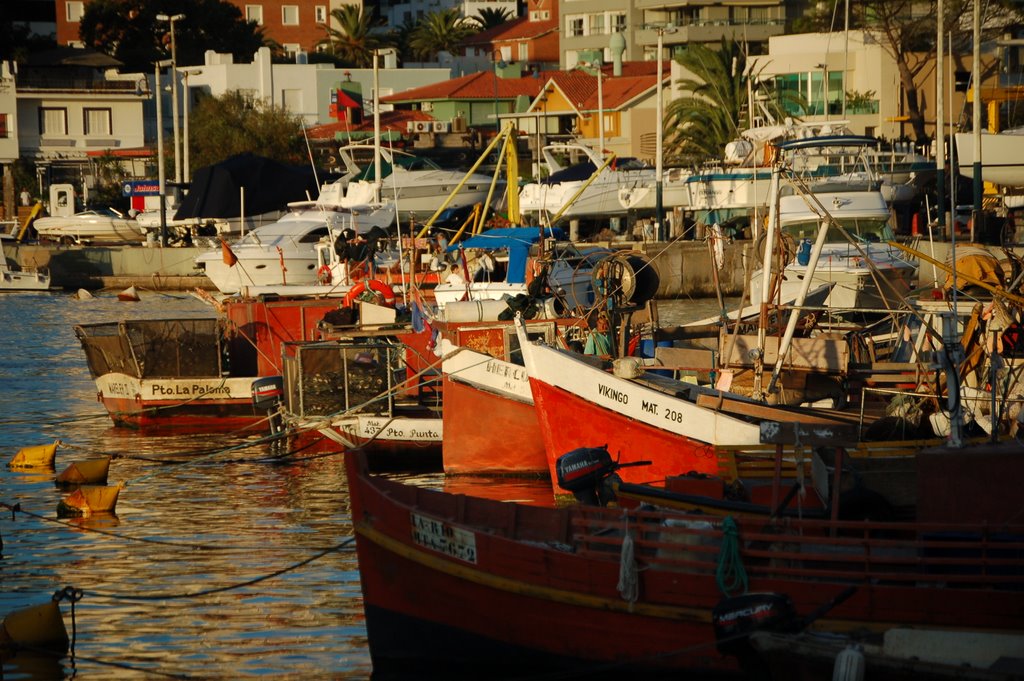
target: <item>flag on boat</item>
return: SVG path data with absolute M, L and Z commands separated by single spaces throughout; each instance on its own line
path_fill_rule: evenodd
M 226 240 L 221 239 L 222 255 L 223 262 L 230 267 L 233 267 L 238 261 L 237 257 L 233 252 Z

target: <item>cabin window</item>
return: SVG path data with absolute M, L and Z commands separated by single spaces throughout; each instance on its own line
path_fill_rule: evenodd
M 329 232 L 328 228 L 325 226 L 311 231 L 302 236 L 299 240 L 300 243 L 317 243 L 324 237 L 328 236 Z
M 86 136 L 110 136 L 112 128 L 111 120 L 112 114 L 110 108 L 85 108 L 83 111 L 83 127 Z

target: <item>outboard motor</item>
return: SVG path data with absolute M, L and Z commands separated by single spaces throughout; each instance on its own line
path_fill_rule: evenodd
M 748 678 L 753 679 L 766 678 L 763 664 L 748 637 L 755 631 L 794 631 L 798 629 L 798 621 L 792 601 L 787 595 L 778 593 L 751 593 L 723 599 L 712 611 L 712 622 L 715 633 L 717 650 L 722 654 L 736 657 Z
M 629 466 L 650 465 L 651 461 L 640 461 L 624 464 L 612 460 L 606 445 L 600 447 L 588 448 L 578 448 L 559 457 L 556 462 L 557 483 L 561 488 L 572 493 L 579 503 L 590 505 L 605 506 L 615 498 L 614 487 L 622 479 L 615 473 L 618 469 Z
M 251 392 L 253 405 L 256 410 L 263 410 L 267 412 L 272 436 L 279 433 L 283 430 L 279 408 L 283 401 L 284 389 L 284 384 L 282 376 L 271 376 L 254 379 L 251 385 Z

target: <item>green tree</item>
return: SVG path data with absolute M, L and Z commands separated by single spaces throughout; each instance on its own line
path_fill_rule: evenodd
M 127 211 L 129 201 L 123 194 L 122 188 L 125 181 L 131 179 L 131 176 L 126 170 L 119 159 L 108 151 L 101 156 L 90 161 L 91 171 L 95 179 L 95 186 L 89 190 L 89 204 L 93 206 L 108 206 Z
M 758 73 L 748 73 L 746 54 L 739 43 L 730 39 L 723 39 L 717 51 L 700 44 L 690 44 L 676 59 L 694 77 L 682 79 L 676 85 L 684 93 L 667 105 L 665 119 L 666 156 L 675 162 L 694 163 L 721 157 L 727 144 L 736 138 L 748 119 L 748 78 L 757 81 Z M 780 120 L 785 116 L 780 101 L 770 92 L 763 100 L 770 114 Z M 762 93 L 769 85 L 758 84 Z
M 396 48 L 400 63 L 415 60 L 415 56 L 410 45 L 410 41 L 413 34 L 416 29 L 417 23 L 406 18 L 398 27 L 389 30 L 387 42 Z
M 217 163 L 237 154 L 250 152 L 288 164 L 300 164 L 306 160 L 301 119 L 280 107 L 269 105 L 239 91 L 231 91 L 219 97 L 207 96 L 198 102 L 190 117 L 190 141 L 189 152 L 190 164 L 196 168 Z
M 514 12 L 508 8 L 494 8 L 484 7 L 478 11 L 477 15 L 469 19 L 475 22 L 479 26 L 480 30 L 485 30 L 499 26 L 516 17 Z
M 341 66 L 364 68 L 372 66 L 374 51 L 384 46 L 386 41 L 374 34 L 373 30 L 380 25 L 375 23 L 372 17 L 362 6 L 352 5 L 344 5 L 331 11 L 332 20 L 326 27 L 328 38 L 322 42 L 335 57 Z
M 238 7 L 224 0 L 156 0 L 144 2 L 140 0 L 90 0 L 80 22 L 79 35 L 85 45 L 114 57 L 125 64 L 125 72 L 150 72 L 156 61 L 171 58 L 170 28 L 168 22 L 155 19 L 158 14 L 174 15 L 183 14 L 184 18 L 175 22 L 175 55 L 179 66 L 203 64 L 206 50 L 232 54 L 239 61 L 249 61 L 255 51 L 267 43 L 260 27 L 244 19 Z
M 477 24 L 473 21 L 465 19 L 458 9 L 453 8 L 429 13 L 422 18 L 410 36 L 410 47 L 414 55 L 421 60 L 428 61 L 436 59 L 439 52 L 444 51 L 454 55 L 459 53 L 463 41 L 478 32 Z

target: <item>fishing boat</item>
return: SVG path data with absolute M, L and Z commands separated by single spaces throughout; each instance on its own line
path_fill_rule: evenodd
M 32 224 L 40 238 L 68 244 L 77 244 L 103 242 L 142 242 L 146 240 L 145 230 L 132 218 L 112 208 L 86 210 L 67 216 L 53 216 L 36 219 Z
M 515 329 L 511 322 L 491 321 L 456 325 L 451 330 L 443 329 L 440 343 L 443 403 L 443 467 L 446 474 L 549 476 L 548 464 L 527 372 L 523 365 Z M 576 326 L 585 322 L 579 319 L 532 319 L 525 322 L 527 337 L 553 344 L 572 335 Z
M 97 389 L 97 400 L 103 404 L 115 425 L 138 428 L 186 428 L 198 431 L 250 427 L 267 416 L 253 406 L 252 385 L 259 377 L 281 376 L 281 344 L 286 341 L 317 339 L 318 326 L 326 313 L 337 308 L 337 302 L 313 299 L 286 301 L 278 300 L 237 299 L 216 302 L 220 312 L 216 317 L 120 321 L 76 325 L 75 330 Z
M 509 677 L 570 672 L 582 676 L 640 674 L 674 670 L 690 674 L 713 673 L 739 679 L 765 664 L 748 642 L 755 630 L 799 631 L 811 625 L 818 631 L 869 630 L 880 634 L 897 628 L 1021 634 L 1024 526 L 1010 518 L 1017 504 L 1006 502 L 991 523 L 974 512 L 955 519 L 939 508 L 948 495 L 950 481 L 931 476 L 921 496 L 935 501 L 911 523 L 799 519 L 717 518 L 646 507 L 638 510 L 582 505 L 552 508 L 448 494 L 369 474 L 363 453 L 346 454 L 346 468 L 363 595 L 368 641 L 375 674 L 409 673 L 436 678 L 470 678 L 487 669 Z M 937 451 L 918 460 L 923 469 L 939 473 L 954 455 L 971 464 L 985 482 L 997 482 L 992 494 L 1016 497 L 1000 459 Z
M 0 240 L 0 292 L 9 291 L 47 291 L 50 287 L 50 276 L 48 272 L 35 268 L 25 268 L 9 263 L 3 244 L 4 240 Z

